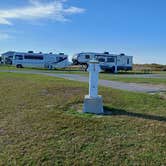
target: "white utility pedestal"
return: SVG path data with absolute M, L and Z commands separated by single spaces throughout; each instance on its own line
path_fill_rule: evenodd
M 103 108 L 103 101 L 102 96 L 99 96 L 98 93 L 98 82 L 99 72 L 101 71 L 100 67 L 99 62 L 95 60 L 91 60 L 89 63 L 88 71 L 89 73 L 89 95 L 86 95 L 84 101 L 83 112 L 86 113 L 102 114 L 104 113 Z
M 117 74 L 118 72 L 118 64 L 117 55 L 115 59 L 116 60 L 115 63 L 115 69 L 114 73 Z

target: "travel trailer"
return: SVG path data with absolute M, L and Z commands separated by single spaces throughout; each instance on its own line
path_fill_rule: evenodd
M 79 53 L 73 56 L 72 61 L 74 65 L 85 65 L 87 69 L 88 65 L 88 64 L 91 59 L 95 59 L 99 61 L 100 65 L 102 70 L 107 71 L 115 72 L 119 70 L 123 70 L 127 71 L 128 70 L 132 70 L 133 62 L 133 58 L 132 56 L 128 56 L 124 54 L 120 54 L 118 55 L 114 54 L 110 54 L 109 52 L 102 53 L 84 52 L 83 53 Z
M 53 53 L 45 54 L 41 53 L 43 52 L 37 53 L 32 52 L 34 51 L 30 51 L 26 53 L 15 52 L 13 56 L 12 65 L 16 66 L 18 68 L 28 67 L 41 68 L 53 69 L 64 68 L 69 66 L 68 56 L 63 53 L 57 54 L 51 54 Z

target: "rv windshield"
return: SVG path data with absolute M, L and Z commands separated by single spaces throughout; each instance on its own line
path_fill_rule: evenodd
M 86 60 L 87 59 L 90 59 L 90 55 L 85 55 Z

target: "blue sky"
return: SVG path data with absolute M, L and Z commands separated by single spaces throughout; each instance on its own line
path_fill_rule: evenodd
M 166 64 L 166 0 L 6 0 L 0 2 L 0 53 L 10 50 L 25 51 L 30 50 L 48 52 L 64 52 L 70 55 L 78 52 L 87 51 L 101 52 L 108 51 L 114 53 L 121 53 L 123 52 L 134 57 L 134 63 L 159 63 Z

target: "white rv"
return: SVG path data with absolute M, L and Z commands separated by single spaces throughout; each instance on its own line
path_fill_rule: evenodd
M 116 72 L 114 71 L 121 70 L 132 70 L 133 62 L 133 58 L 132 56 L 128 56 L 124 54 L 118 54 L 120 55 L 113 54 L 109 54 L 109 52 L 102 53 L 84 52 L 83 53 L 79 53 L 73 56 L 72 60 L 74 65 L 86 65 L 84 66 L 88 67 L 88 64 L 91 59 L 95 59 L 99 61 L 100 65 L 102 70 L 107 71 Z
M 15 52 L 13 58 L 12 65 L 16 66 L 18 68 L 28 67 L 41 68 L 55 69 L 68 67 L 69 65 L 68 56 L 62 53 L 58 54 L 51 54 L 53 53 L 48 54 L 44 54 L 40 52 L 41 53 L 33 53 L 33 51 L 28 51 L 30 52 L 26 53 Z

